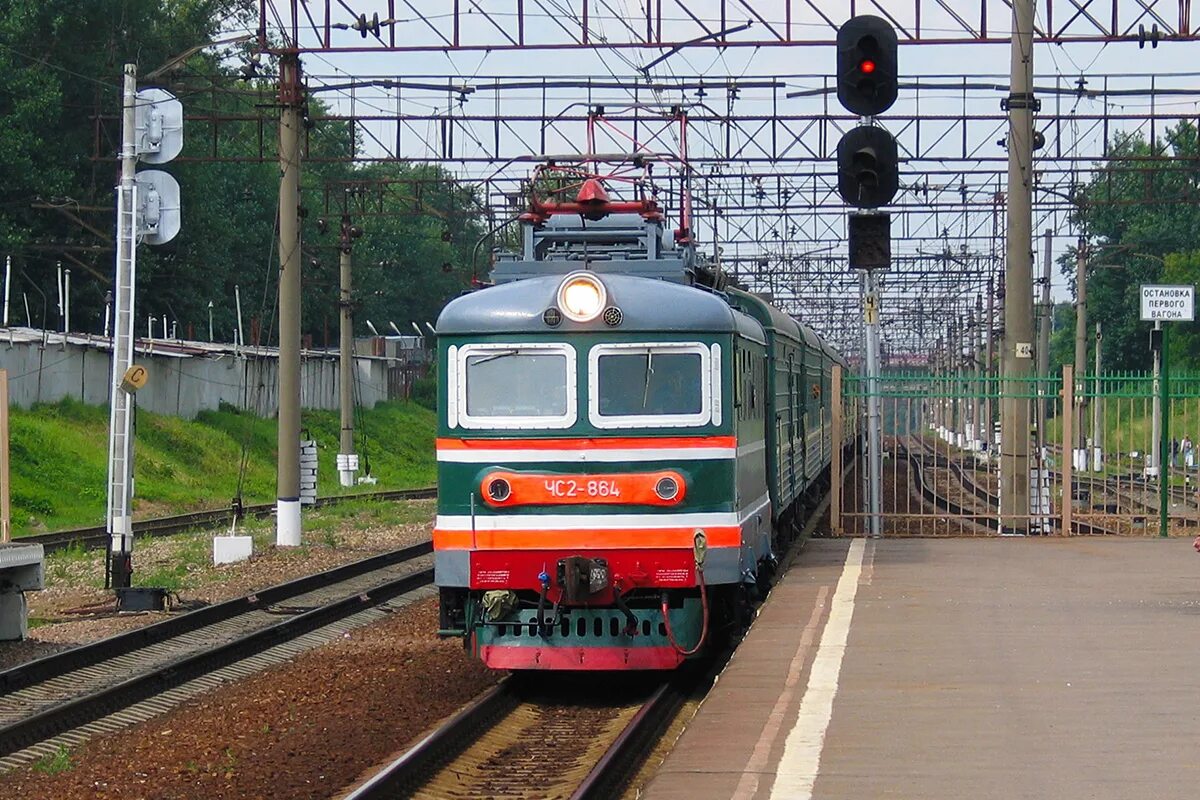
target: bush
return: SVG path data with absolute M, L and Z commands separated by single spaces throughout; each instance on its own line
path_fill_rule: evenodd
M 437 411 L 437 381 L 436 376 L 430 376 L 416 380 L 413 385 L 411 399 L 416 403 L 432 411 Z

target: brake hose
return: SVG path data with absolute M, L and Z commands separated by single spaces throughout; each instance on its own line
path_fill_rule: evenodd
M 690 649 L 683 648 L 674 637 L 669 617 L 668 596 L 666 592 L 662 592 L 661 607 L 666 634 L 671 645 L 679 654 L 686 657 L 694 655 L 700 651 L 706 640 L 709 624 L 709 608 L 704 577 L 704 563 L 706 556 L 706 536 L 703 530 L 696 530 L 694 537 L 694 543 L 693 552 L 702 607 L 702 628 L 700 637 L 696 644 Z

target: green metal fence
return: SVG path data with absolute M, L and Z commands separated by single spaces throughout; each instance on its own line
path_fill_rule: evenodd
M 1060 376 L 1007 379 L 964 373 L 886 373 L 879 381 L 884 437 L 883 513 L 885 535 L 1112 534 L 1179 534 L 1200 524 L 1195 488 L 1200 476 L 1200 375 L 1172 375 L 1165 383 L 1145 373 L 1107 373 L 1075 380 L 1067 367 Z M 854 459 L 841 495 L 837 520 L 842 533 L 861 536 L 866 530 L 864 459 Z M 865 408 L 868 388 L 863 375 L 847 375 L 842 383 L 847 407 Z M 1001 442 L 1002 417 L 1008 414 L 1019 434 L 1008 444 Z

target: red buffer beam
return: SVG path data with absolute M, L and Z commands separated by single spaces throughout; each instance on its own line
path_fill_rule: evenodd
M 1007 43 L 1012 9 L 1006 0 L 664 0 L 643 1 L 632 14 L 613 0 L 259 0 L 260 47 L 267 51 L 342 52 L 500 51 L 534 49 L 657 49 L 833 45 L 838 26 L 854 14 L 877 14 L 895 26 L 901 44 Z M 1200 34 L 1192 12 L 1198 0 L 1043 0 L 1035 28 L 1035 41 L 1046 43 L 1135 41 L 1152 47 L 1160 41 L 1192 41 Z

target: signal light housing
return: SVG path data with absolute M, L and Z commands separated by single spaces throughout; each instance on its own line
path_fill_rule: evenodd
M 848 204 L 860 208 L 876 208 L 890 202 L 895 196 L 899 188 L 898 167 L 898 151 L 895 139 L 884 129 L 871 126 L 860 126 L 845 134 L 839 142 L 837 150 L 838 170 L 838 192 Z
M 894 29 L 885 19 L 870 15 L 860 15 L 852 18 L 842 25 L 837 34 L 837 95 L 842 105 L 850 111 L 861 116 L 875 116 L 890 108 L 897 98 L 897 56 L 898 40 Z

